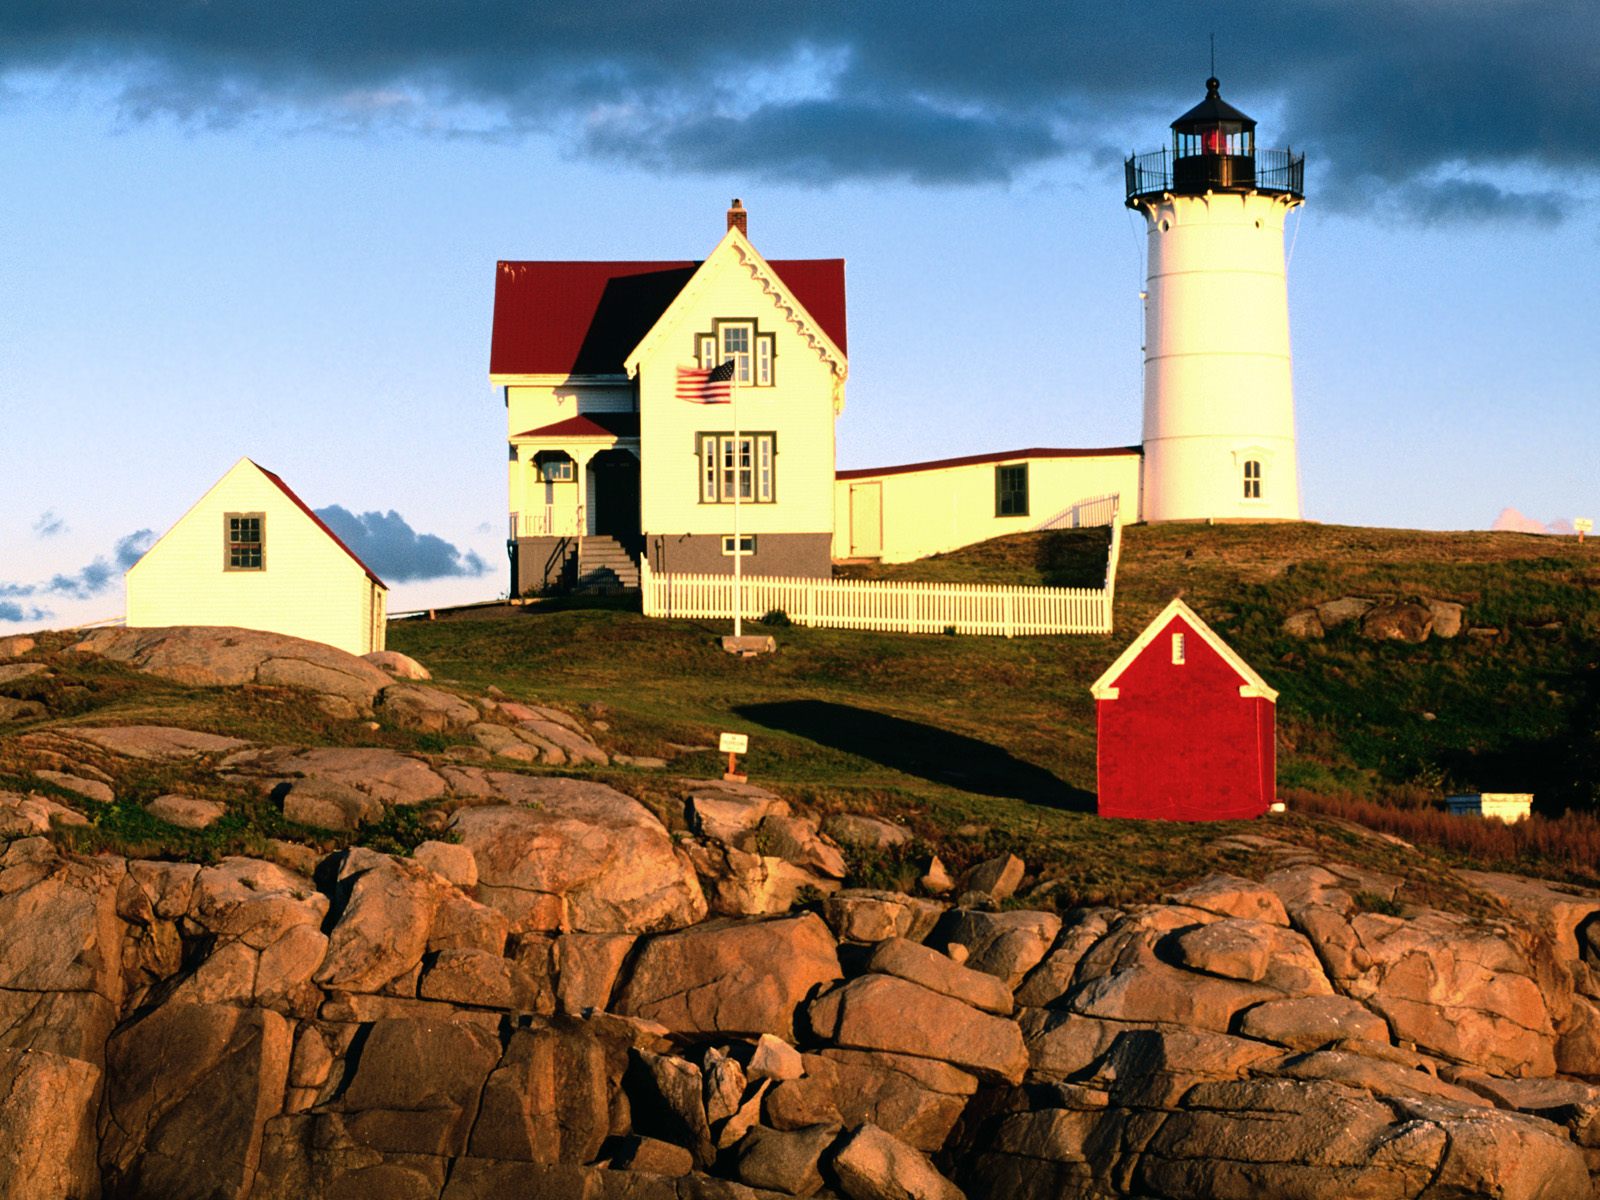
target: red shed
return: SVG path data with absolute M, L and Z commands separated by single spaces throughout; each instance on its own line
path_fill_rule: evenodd
M 1098 737 L 1098 811 L 1101 816 L 1195 821 L 1252 818 L 1264 814 L 1275 799 L 1275 691 L 1180 599 L 1174 599 L 1090 688 L 1096 701 Z

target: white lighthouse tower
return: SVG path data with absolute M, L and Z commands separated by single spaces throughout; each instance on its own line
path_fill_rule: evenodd
M 1298 520 L 1300 515 L 1283 236 L 1286 214 L 1303 202 L 1303 155 L 1255 148 L 1255 122 L 1220 98 L 1218 80 L 1212 77 L 1204 101 L 1172 123 L 1172 148 L 1127 159 L 1127 204 L 1145 215 L 1148 227 L 1144 385 L 1144 519 L 1149 520 Z

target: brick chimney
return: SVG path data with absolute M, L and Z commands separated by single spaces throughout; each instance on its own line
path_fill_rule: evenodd
M 748 237 L 748 214 L 739 198 L 734 198 L 727 212 L 727 229 L 739 228 L 740 233 Z

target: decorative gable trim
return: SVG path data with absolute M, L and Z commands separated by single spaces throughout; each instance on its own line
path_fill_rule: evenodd
M 848 375 L 847 359 L 821 327 L 738 229 L 732 227 L 625 360 L 625 369 L 630 377 L 636 376 L 642 359 L 648 356 L 679 316 L 681 309 L 693 303 L 722 259 L 732 257 L 762 289 L 787 320 L 831 369 L 834 377 L 833 398 L 836 416 L 843 410 L 843 383 Z
M 1179 597 L 1175 597 L 1145 628 L 1091 687 L 1091 694 L 1097 701 L 1118 699 L 1119 691 L 1115 685 L 1127 668 L 1143 654 L 1175 616 L 1179 618 L 1229 665 L 1242 680 L 1239 692 L 1241 697 L 1259 697 L 1275 704 L 1278 693 L 1273 689 Z

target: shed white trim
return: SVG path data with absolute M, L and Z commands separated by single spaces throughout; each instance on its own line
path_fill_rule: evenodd
M 1179 617 L 1239 675 L 1242 681 L 1239 691 L 1241 697 L 1260 697 L 1275 703 L 1278 694 L 1179 597 L 1175 597 L 1145 628 L 1141 633 L 1091 686 L 1091 694 L 1097 700 L 1118 698 L 1117 680 L 1154 640 L 1174 616 Z

